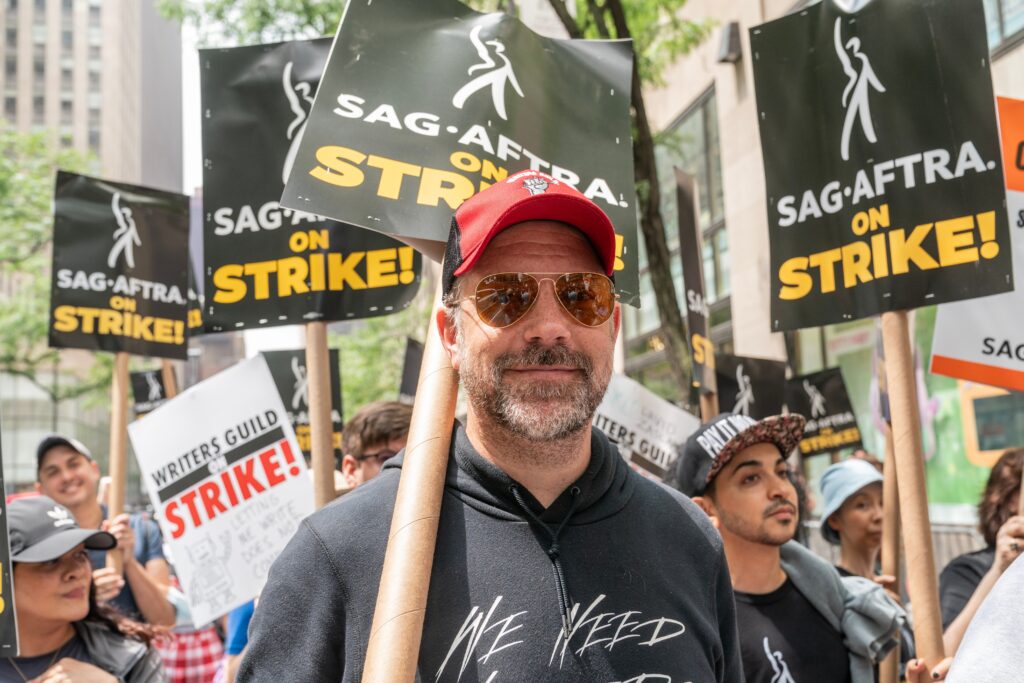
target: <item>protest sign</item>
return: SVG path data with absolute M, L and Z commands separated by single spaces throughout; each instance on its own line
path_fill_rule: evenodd
M 130 381 L 134 403 L 135 414 L 139 416 L 153 411 L 167 400 L 168 396 L 164 383 L 162 370 L 150 370 L 148 371 L 134 372 L 130 373 Z
M 1003 180 L 983 8 L 980 0 L 957 2 L 905 0 L 898 2 L 873 2 L 852 14 L 832 2 L 825 2 L 750 30 L 759 125 L 765 166 L 771 254 L 772 328 L 779 331 L 828 324 L 899 310 L 1004 292 L 1013 289 L 1009 230 L 1004 209 Z
M 121 352 L 154 357 L 184 359 L 187 353 L 186 334 L 188 275 L 188 197 L 174 193 L 58 171 L 55 188 L 53 255 L 49 344 L 55 347 Z
M 240 363 L 191 388 L 129 427 L 129 434 L 149 494 L 196 624 L 205 624 L 258 595 L 271 564 L 294 533 L 300 521 L 314 510 L 310 481 L 295 436 L 264 358 L 256 357 Z
M 714 347 L 710 340 L 709 329 L 709 312 L 704 286 L 701 242 L 698 218 L 698 195 L 695 178 L 676 167 L 675 172 L 677 184 L 677 206 L 681 260 L 685 295 L 686 317 L 691 354 L 692 386 L 704 393 L 715 393 L 714 377 L 715 361 Z
M 717 377 L 717 391 L 720 411 L 744 415 L 758 419 L 780 414 L 785 400 L 784 392 L 786 368 L 785 362 L 766 359 L 734 356 L 727 354 L 716 354 L 715 369 Z
M 405 403 L 413 404 L 415 398 L 420 371 L 422 365 L 424 348 L 423 344 L 408 336 L 405 353 L 398 401 Z
M 3 519 L 0 529 L 0 656 L 14 657 L 18 654 L 17 624 L 15 606 L 15 597 L 13 591 L 13 568 L 10 558 L 10 551 L 7 506 L 6 496 L 0 496 L 0 515 Z M 6 491 L 3 480 L 2 458 L 0 460 L 0 491 Z
M 420 284 L 421 257 L 413 249 L 385 236 L 315 216 L 307 205 L 299 211 L 282 208 L 278 202 L 304 132 L 315 92 L 330 48 L 329 39 L 200 51 L 204 165 L 204 314 L 206 331 L 216 331 L 379 316 L 406 308 L 414 297 Z
M 623 455 L 634 469 L 646 477 L 661 481 L 681 451 L 682 444 L 700 425 L 699 419 L 658 396 L 637 382 L 621 374 L 613 374 L 607 390 L 594 418 L 594 426 L 603 432 L 620 447 Z
M 1016 291 L 985 298 L 980 301 L 945 304 L 937 308 L 930 372 L 1024 392 L 1024 329 L 1020 324 L 1024 311 L 1024 252 L 1024 101 L 999 97 L 997 102 L 1002 138 L 1003 163 L 1005 171 L 1007 204 L 1012 242 L 1014 278 L 1019 287 Z
M 841 372 L 839 368 L 829 368 L 816 373 L 793 378 L 786 383 L 786 404 L 791 412 L 801 414 L 807 418 L 807 424 L 799 446 L 801 453 L 805 457 L 861 445 L 861 436 Z
M 636 209 L 630 124 L 631 42 L 559 40 L 539 36 L 515 18 L 502 14 L 480 14 L 453 0 L 380 0 L 370 3 L 348 3 L 281 201 L 282 205 L 395 235 L 439 255 L 448 236 L 452 213 L 466 198 L 496 182 L 514 182 L 516 173 L 530 168 L 548 173 L 558 181 L 573 185 L 605 210 L 618 230 L 617 288 L 626 304 L 638 300 Z
M 301 451 L 308 457 L 311 451 L 308 385 L 309 379 L 306 364 L 306 350 L 266 351 L 262 352 L 265 359 L 296 435 Z M 336 461 L 339 464 L 342 455 L 341 444 L 343 426 L 339 351 L 332 348 L 329 352 L 332 444 Z

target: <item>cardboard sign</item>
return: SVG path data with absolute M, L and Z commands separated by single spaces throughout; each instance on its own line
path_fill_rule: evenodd
M 265 580 L 269 567 L 296 530 L 300 521 L 314 510 L 310 478 L 293 430 L 264 358 L 254 356 L 185 391 L 146 417 L 129 425 L 129 435 L 153 505 L 196 624 L 205 624 L 257 596 Z
M 311 456 L 311 440 L 308 395 L 308 377 L 306 365 L 306 352 L 303 348 L 298 350 L 262 351 L 295 433 L 301 450 L 306 457 Z M 329 349 L 331 403 L 332 441 L 336 459 L 339 464 L 342 456 L 342 433 L 343 429 L 340 369 L 340 358 L 338 349 Z
M 638 299 L 636 230 L 637 222 L 630 121 L 632 57 L 630 41 L 557 40 L 541 37 L 507 14 L 480 14 L 453 0 L 378 0 L 348 3 L 281 201 L 285 207 L 313 212 L 413 241 L 439 255 L 448 236 L 452 214 L 464 200 L 493 183 L 505 181 L 526 168 L 540 170 L 579 189 L 607 212 L 620 235 L 615 282 L 625 303 Z
M 938 307 L 932 349 L 931 372 L 998 387 L 1024 392 L 1024 326 L 1020 323 L 1024 317 L 1024 290 L 1017 291 L 963 303 L 946 304 Z M 1019 288 L 1024 286 L 1024 100 L 998 98 L 998 106 L 1003 145 L 1003 163 L 1006 170 L 1007 197 L 1014 264 L 1014 278 Z
M 881 313 L 1005 292 L 1013 289 L 1009 230 L 1004 209 L 1003 178 L 982 0 L 872 2 L 856 13 L 847 13 L 827 1 L 750 30 L 751 48 L 766 180 L 771 252 L 772 329 L 788 330 L 852 320 Z
M 686 317 L 691 354 L 692 386 L 704 392 L 714 393 L 716 389 L 714 382 L 715 358 L 714 347 L 710 340 L 709 325 L 710 314 L 704 287 L 700 228 L 698 220 L 698 190 L 695 177 L 677 168 L 674 170 L 677 183 L 677 206 L 681 260 L 685 298 Z
M 130 373 L 130 383 L 134 400 L 134 412 L 138 417 L 154 410 L 168 400 L 161 370 L 151 370 L 150 371 L 134 372 Z
M 786 404 L 791 412 L 803 415 L 807 418 L 807 424 L 799 447 L 803 457 L 861 446 L 861 436 L 841 372 L 839 368 L 831 368 L 815 373 L 790 379 L 786 384 Z
M 661 481 L 681 451 L 683 443 L 700 425 L 699 419 L 656 395 L 637 382 L 621 374 L 613 374 L 604 398 L 596 412 L 593 424 L 617 444 L 634 470 L 651 479 Z
M 10 558 L 10 551 L 7 506 L 6 496 L 0 496 L 0 517 L 4 518 L 0 526 L 0 656 L 15 657 L 18 653 L 17 623 L 13 587 L 13 568 Z M 5 490 L 3 479 L 2 457 L 0 460 L 0 490 Z
M 186 333 L 188 278 L 188 198 L 183 195 L 59 171 L 56 180 L 49 345 L 55 347 L 124 352 L 145 356 L 182 359 L 187 356 Z
M 413 300 L 420 283 L 421 257 L 413 249 L 387 237 L 313 215 L 303 202 L 299 212 L 278 205 L 285 179 L 292 169 L 331 43 L 326 39 L 200 51 L 203 115 L 204 187 L 205 327 L 211 331 L 305 323 L 311 320 L 338 320 L 373 317 L 403 309 Z
M 716 370 L 719 407 L 721 412 L 730 412 L 758 419 L 781 414 L 785 399 L 786 363 L 767 359 L 733 356 L 726 354 L 716 354 Z
M 412 404 L 415 398 L 423 357 L 424 347 L 422 343 L 412 338 L 407 338 L 407 343 L 405 353 L 398 401 L 405 403 Z

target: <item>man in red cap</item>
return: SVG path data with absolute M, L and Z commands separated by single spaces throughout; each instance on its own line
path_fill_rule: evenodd
M 611 280 L 615 259 L 615 234 L 607 215 L 575 189 L 543 173 L 528 171 L 509 177 L 465 202 L 454 215 L 443 270 L 444 307 L 436 323 L 467 395 L 468 419 L 454 428 L 419 662 L 421 680 L 446 681 L 742 681 L 733 598 L 721 540 L 701 511 L 685 497 L 637 476 L 591 422 L 609 380 L 620 314 Z M 252 624 L 250 650 L 240 670 L 240 681 L 360 680 L 403 455 L 390 459 L 376 479 L 308 518 L 273 567 Z

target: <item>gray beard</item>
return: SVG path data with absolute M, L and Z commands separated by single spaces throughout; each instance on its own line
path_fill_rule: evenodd
M 517 353 L 504 353 L 489 367 L 484 367 L 464 354 L 465 345 L 460 345 L 460 379 L 471 404 L 493 423 L 511 435 L 530 442 L 561 441 L 588 428 L 607 387 L 610 376 L 599 377 L 595 374 L 593 361 L 584 353 L 569 350 L 566 346 L 543 347 L 536 343 Z M 536 381 L 513 387 L 504 382 L 503 371 L 517 365 L 556 365 L 578 368 L 580 377 L 569 384 Z

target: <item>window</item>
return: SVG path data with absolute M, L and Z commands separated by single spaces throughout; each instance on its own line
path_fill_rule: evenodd
M 35 95 L 33 98 L 33 124 L 43 124 L 45 121 L 45 98 L 41 95 Z
M 100 92 L 100 87 L 101 83 L 100 78 L 100 73 L 95 71 L 90 71 L 88 79 L 88 86 L 89 92 Z
M 93 128 L 89 130 L 88 137 L 88 142 L 89 148 L 93 151 L 97 153 L 99 152 L 100 142 L 100 132 L 98 128 Z
M 89 27 L 100 27 L 100 7 L 94 5 L 89 7 Z
M 90 45 L 88 48 L 88 56 L 90 60 L 100 59 L 101 53 L 101 45 Z
M 1024 31 L 1024 0 L 984 0 L 989 46 L 993 50 L 1015 38 Z
M 4 107 L 5 117 L 10 120 L 12 120 L 16 117 L 17 109 L 17 101 L 15 97 L 11 96 L 6 96 L 4 102 Z
M 62 31 L 62 50 L 66 53 L 71 51 L 73 44 L 73 31 L 66 29 Z
M 63 97 L 61 101 L 61 124 L 72 124 L 73 102 L 70 97 Z
M 17 74 L 17 58 L 11 54 L 5 57 L 5 77 L 9 84 L 16 80 Z
M 17 29 L 13 27 L 8 27 L 5 31 L 5 43 L 8 50 L 13 50 L 16 48 L 18 35 Z
M 61 71 L 61 90 L 66 91 L 71 91 L 73 88 L 73 69 L 68 66 L 62 66 Z

